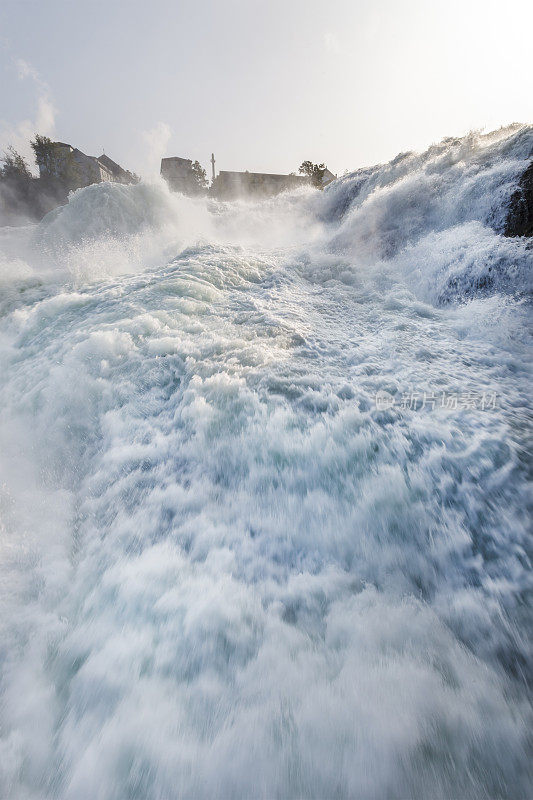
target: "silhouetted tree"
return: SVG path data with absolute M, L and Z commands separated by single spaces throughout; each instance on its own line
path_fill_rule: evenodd
M 9 146 L 1 159 L 0 176 L 3 180 L 24 180 L 31 179 L 31 174 L 27 162 L 12 146 Z
M 299 173 L 306 175 L 310 178 L 313 186 L 320 189 L 322 188 L 322 181 L 326 168 L 325 163 L 315 164 L 309 160 L 305 160 L 299 167 Z
M 50 138 L 42 135 L 36 134 L 34 139 L 29 143 L 35 154 L 35 160 L 40 170 L 49 175 L 53 175 L 56 167 L 56 158 L 54 148 L 54 144 Z
M 31 218 L 32 214 L 31 203 L 31 196 L 32 178 L 26 160 L 10 145 L 0 159 L 0 224 L 16 225 Z
M 198 161 L 194 161 L 191 166 L 192 174 L 192 188 L 193 192 L 198 193 L 204 192 L 207 189 L 208 183 L 206 171 L 200 164 Z

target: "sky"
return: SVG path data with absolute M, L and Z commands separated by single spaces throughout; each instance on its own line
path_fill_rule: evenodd
M 533 123 L 533 75 L 531 49 L 533 5 L 530 0 L 303 0 L 55 0 L 0 0 L 0 151 L 10 144 L 29 156 L 28 140 L 36 131 L 72 144 L 92 156 L 104 152 L 126 168 L 146 176 L 158 173 L 160 157 L 176 155 L 199 160 L 209 173 L 211 151 L 219 169 L 277 172 L 295 171 L 304 159 L 326 163 L 335 174 L 388 160 L 400 152 L 423 149 L 447 136 L 460 136 L 472 130 L 491 130 L 513 122 Z

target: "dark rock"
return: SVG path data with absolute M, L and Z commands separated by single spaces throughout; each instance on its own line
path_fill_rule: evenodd
M 518 188 L 512 195 L 505 224 L 504 235 L 509 237 L 520 236 L 533 236 L 533 159 L 520 179 Z
M 67 202 L 69 189 L 59 178 L 36 178 L 22 175 L 0 180 L 0 226 L 11 226 L 22 225 L 41 220 L 51 210 Z

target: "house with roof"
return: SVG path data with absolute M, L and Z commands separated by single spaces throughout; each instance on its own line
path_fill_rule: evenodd
M 123 168 L 104 153 L 96 159 L 101 167 L 103 167 L 112 177 L 111 179 L 115 182 L 129 184 L 138 182 L 138 177 L 133 173 Z
M 52 179 L 60 180 L 70 190 L 96 183 L 105 181 L 123 183 L 134 183 L 138 180 L 135 175 L 123 168 L 104 154 L 99 157 L 88 156 L 80 150 L 65 142 L 52 142 L 51 151 L 47 155 L 46 159 L 38 161 L 40 178 L 48 181 Z
M 236 199 L 240 197 L 266 197 L 275 195 L 287 190 L 303 186 L 309 183 L 307 176 L 282 174 L 227 171 L 221 170 L 213 182 L 210 192 L 219 199 Z
M 321 182 L 322 184 L 323 189 L 338 177 L 334 174 L 326 167 L 322 176 Z
M 191 180 L 193 176 L 192 161 L 193 160 L 179 157 L 168 157 L 161 159 L 161 164 L 160 173 L 167 183 L 171 191 L 180 192 L 186 194 L 188 193 Z

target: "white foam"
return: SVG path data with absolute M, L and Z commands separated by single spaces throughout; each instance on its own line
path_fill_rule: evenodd
M 519 128 L 482 138 L 467 137 L 347 178 L 323 194 L 302 191 L 264 203 L 229 206 L 171 196 L 163 186 L 87 187 L 28 234 L 11 234 L 0 334 L 2 420 L 0 424 L 1 546 L 1 691 L 0 795 L 15 798 L 354 797 L 525 798 L 530 786 L 528 739 L 531 711 L 526 681 L 531 662 L 525 594 L 529 585 L 527 487 L 524 432 L 530 388 L 525 290 L 532 254 L 521 241 L 502 238 L 488 201 L 498 180 L 509 194 L 533 131 Z M 496 393 L 495 408 L 403 408 L 401 398 L 414 390 L 458 395 Z M 386 391 L 397 403 L 383 412 L 374 403 L 377 391 Z

